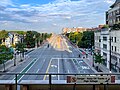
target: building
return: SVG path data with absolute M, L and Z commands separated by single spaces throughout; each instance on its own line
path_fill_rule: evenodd
M 9 32 L 8 35 L 7 39 L 6 37 L 5 40 L 2 40 L 2 45 L 4 45 L 8 47 L 12 47 L 10 46 L 14 45 L 19 42 L 23 42 L 22 41 L 23 38 L 21 37 L 24 37 L 18 34 L 13 32 Z
M 101 47 L 100 42 L 100 38 L 101 32 L 100 31 L 96 31 L 94 34 L 95 37 L 94 38 L 95 42 L 94 40 L 95 46 L 94 44 L 95 48 L 95 51 L 96 53 L 100 53 L 101 52 L 101 48 L 100 45 Z
M 120 34 L 119 36 L 120 30 L 113 30 L 105 29 L 101 29 L 101 31 L 98 31 L 94 32 L 95 38 L 94 36 L 95 40 L 95 52 L 98 53 L 99 53 L 103 56 L 104 60 L 103 64 L 106 68 L 110 69 L 110 57 L 111 59 L 111 67 L 113 68 L 111 68 L 113 72 L 120 72 Z M 110 49 L 111 51 L 111 57 L 110 54 Z
M 105 25 L 103 23 L 102 25 L 98 25 L 98 27 L 93 27 L 95 28 L 91 27 L 93 28 L 87 28 L 86 31 L 98 31 L 102 29 Z
M 71 28 L 63 28 L 62 31 L 65 35 L 65 33 L 76 32 L 81 32 L 86 31 L 86 28 L 80 27 L 75 27 Z
M 108 26 L 113 26 L 113 24 L 115 24 L 119 22 L 120 22 L 120 0 L 116 0 L 114 4 L 111 6 L 110 5 L 110 9 L 106 12 L 106 24 L 110 25 Z

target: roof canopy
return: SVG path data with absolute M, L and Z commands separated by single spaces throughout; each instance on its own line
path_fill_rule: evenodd
M 120 3 L 120 0 L 116 0 L 114 4 L 110 6 L 112 8 L 119 3 Z

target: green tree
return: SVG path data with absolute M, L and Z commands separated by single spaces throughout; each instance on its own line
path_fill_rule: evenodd
M 43 33 L 39 33 L 35 31 L 27 31 L 26 34 L 25 40 L 24 41 L 28 49 L 29 48 L 34 48 L 36 45 L 37 47 L 40 46 L 41 43 L 48 38 L 51 38 L 49 37 L 53 34 Z
M 109 28 L 109 25 L 104 25 L 102 28 L 102 29 L 107 28 Z
M 27 33 L 24 31 L 10 31 L 8 32 L 13 32 L 18 34 L 21 35 L 25 35 Z
M 35 46 L 35 42 L 34 33 L 31 31 L 27 31 L 26 34 L 25 40 L 24 41 L 26 45 L 27 48 L 34 48 Z
M 112 30 L 120 30 L 120 23 L 116 24 L 115 24 L 112 26 L 111 27 Z
M 78 47 L 85 48 L 92 48 L 93 45 L 94 47 L 94 32 L 92 31 L 86 31 L 82 33 L 84 34 L 83 35 L 81 40 L 78 45 L 80 46 Z
M 5 38 L 8 37 L 8 32 L 4 30 L 0 31 L 0 43 L 2 43 L 2 39 L 4 43 L 5 42 Z
M 0 63 L 3 63 L 4 69 L 5 72 L 5 62 L 8 60 L 13 59 L 13 54 L 10 49 L 11 48 L 9 48 L 4 45 L 0 46 Z
M 83 36 L 83 34 L 79 32 L 76 32 L 74 33 L 76 42 L 77 46 L 78 44 L 81 40 Z
M 25 44 L 20 42 L 19 41 L 16 45 L 16 50 L 20 52 L 20 57 L 22 62 L 24 60 L 22 58 L 25 58 L 24 57 L 24 52 Z M 22 56 L 22 57 L 21 59 L 21 54 Z
M 103 56 L 102 58 L 101 54 L 97 53 L 99 54 L 94 53 L 95 60 L 94 58 L 95 63 L 97 63 L 98 65 L 98 72 L 100 68 L 100 66 L 104 61 Z

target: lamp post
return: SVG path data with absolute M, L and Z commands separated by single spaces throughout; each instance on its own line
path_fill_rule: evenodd
M 93 47 L 92 52 L 93 61 L 92 65 L 94 68 L 94 49 Z
M 35 40 L 35 48 L 37 48 L 37 42 L 36 35 L 33 36 L 33 37 Z
M 14 53 L 14 66 L 16 66 L 16 53 Z
M 111 33 L 110 35 L 111 31 L 110 29 L 109 31 L 109 48 L 110 46 L 109 54 L 110 52 L 109 57 L 110 61 L 109 62 L 109 69 L 111 74 Z
M 24 33 L 23 35 L 22 46 L 23 51 L 22 49 L 22 56 L 24 60 Z

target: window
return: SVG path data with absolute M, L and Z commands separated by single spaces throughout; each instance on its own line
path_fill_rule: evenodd
M 112 43 L 113 41 L 113 36 L 111 39 Z
M 107 37 L 103 37 L 103 41 L 107 41 Z
M 113 50 L 113 45 L 112 47 L 112 52 Z
M 103 44 L 103 49 L 107 49 L 107 45 L 105 44 Z
M 116 37 L 114 37 L 115 41 L 116 44 Z
M 115 53 L 117 49 L 116 50 L 116 45 L 115 48 Z

